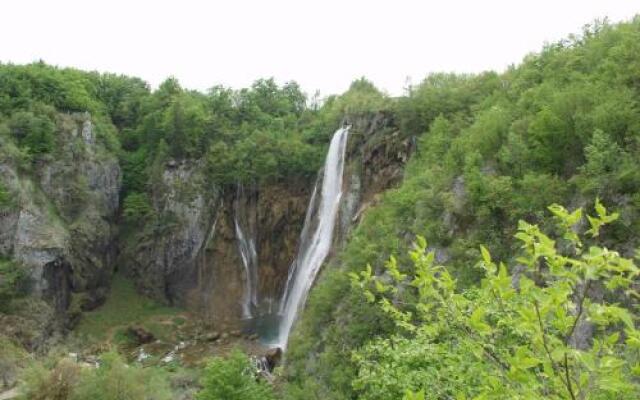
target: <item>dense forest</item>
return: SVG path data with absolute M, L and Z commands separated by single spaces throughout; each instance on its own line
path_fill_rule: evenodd
M 474 74 L 433 73 L 398 97 L 389 97 L 364 78 L 356 79 L 344 94 L 321 99 L 307 96 L 294 81 L 279 86 L 273 79 L 258 80 L 249 88 L 237 90 L 217 86 L 204 93 L 184 89 L 171 77 L 154 90 L 139 78 L 54 67 L 42 62 L 25 65 L 0 64 L 0 165 L 16 165 L 20 175 L 31 179 L 52 159 L 73 163 L 84 156 L 83 143 L 69 141 L 59 134 L 71 116 L 90 114 L 99 147 L 89 157 L 116 159 L 122 171 L 117 217 L 121 245 L 129 246 L 136 231 L 160 232 L 173 222 L 163 219 L 154 203 L 166 164 L 196 163 L 205 167 L 205 187 L 235 188 L 239 183 L 264 184 L 301 180 L 314 182 L 333 132 L 345 121 L 385 115 L 404 139 L 416 144 L 399 184 L 373 198 L 343 245 L 322 270 L 289 343 L 283 363 L 267 381 L 256 374 L 250 359 L 241 350 L 207 361 L 206 367 L 192 368 L 174 364 L 148 367 L 129 360 L 117 347 L 103 350 L 100 369 L 84 369 L 65 358 L 64 339 L 52 348 L 33 350 L 8 329 L 0 328 L 0 388 L 16 380 L 24 399 L 328 399 L 636 399 L 640 397 L 640 333 L 638 329 L 638 268 L 635 264 L 640 236 L 640 17 L 623 23 L 596 22 L 564 40 L 550 44 L 505 71 Z M 0 324 L 9 324 L 13 315 L 32 313 L 27 272 L 7 249 L 0 247 Z M 88 182 L 78 178 L 61 203 L 43 201 L 72 232 L 85 229 Z M 22 207 L 18 189 L 0 171 L 0 214 Z

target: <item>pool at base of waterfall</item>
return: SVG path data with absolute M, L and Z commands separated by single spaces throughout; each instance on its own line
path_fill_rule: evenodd
M 279 327 L 282 317 L 277 314 L 267 314 L 243 320 L 243 332 L 246 334 L 254 334 L 258 335 L 260 343 L 269 347 L 278 346 Z

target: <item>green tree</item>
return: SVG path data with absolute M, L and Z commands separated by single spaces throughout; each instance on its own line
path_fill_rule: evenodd
M 125 217 L 126 221 L 135 223 L 142 221 L 153 212 L 153 208 L 151 205 L 148 195 L 146 193 L 134 192 L 126 196 L 123 205 L 123 214 Z

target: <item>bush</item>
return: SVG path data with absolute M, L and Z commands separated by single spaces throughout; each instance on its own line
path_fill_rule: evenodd
M 26 352 L 12 341 L 5 337 L 0 335 L 0 392 L 5 388 L 10 388 L 15 383 L 19 369 L 23 367 L 27 359 Z
M 151 205 L 147 194 L 143 193 L 134 193 L 136 192 L 128 194 L 124 201 L 123 208 L 123 213 L 127 222 L 132 222 L 134 223 L 143 220 L 154 211 Z
M 10 124 L 11 132 L 16 139 L 20 147 L 27 149 L 30 154 L 35 155 L 40 155 L 52 152 L 55 142 L 55 124 L 47 116 L 35 114 L 29 111 L 22 111 L 14 114 L 11 119 Z
M 13 198 L 12 198 L 11 194 L 2 182 L 0 182 L 0 210 L 12 207 L 14 204 Z
M 204 388 L 195 396 L 199 400 L 268 400 L 274 398 L 272 390 L 264 381 L 260 381 L 256 375 L 254 367 L 248 357 L 239 350 L 234 350 L 227 359 L 217 357 L 211 360 L 205 369 L 201 383 Z
M 596 216 L 587 216 L 589 238 L 579 236 L 574 228 L 582 222 L 582 209 L 570 213 L 558 204 L 550 207 L 557 220 L 560 237 L 555 242 L 535 225 L 520 221 L 517 236 L 524 250 L 516 262 L 524 269 L 510 275 L 505 264 L 495 262 L 485 247 L 481 248 L 482 257 L 478 264 L 485 274 L 480 287 L 459 291 L 456 283 L 445 267 L 435 264 L 433 252 L 427 252 L 426 241 L 419 237 L 411 255 L 413 266 L 408 274 L 391 257 L 384 278 L 373 275 L 371 269 L 352 275 L 352 282 L 370 302 L 375 303 L 395 320 L 399 332 L 390 337 L 374 340 L 353 354 L 360 371 L 353 384 L 361 400 L 400 398 L 408 391 L 426 390 L 435 398 L 508 398 L 637 399 L 640 392 L 640 332 L 636 328 L 632 309 L 619 303 L 621 294 L 639 296 L 632 286 L 640 271 L 631 260 L 623 258 L 618 253 L 586 242 L 599 236 L 602 227 L 618 218 L 617 214 L 611 214 L 597 201 Z M 417 301 L 408 301 L 406 293 L 416 290 Z
M 137 366 L 125 364 L 121 357 L 116 352 L 111 352 L 102 355 L 100 368 L 95 369 L 84 372 L 82 378 L 70 399 L 75 400 L 168 400 L 172 398 L 168 380 L 165 372 L 156 368 L 144 368 Z
M 28 276 L 23 266 L 16 262 L 8 259 L 4 259 L 0 258 L 0 312 L 6 312 L 10 311 L 11 304 L 11 300 L 20 297 L 25 294 L 25 285 L 27 284 Z
M 25 375 L 25 383 L 21 389 L 25 399 L 34 400 L 67 400 L 73 399 L 73 394 L 80 377 L 80 367 L 73 361 L 69 359 L 60 359 L 52 369 L 47 369 L 44 364 L 37 363 L 31 366 Z
M 34 363 L 25 374 L 25 383 L 22 388 L 22 392 L 27 400 L 168 400 L 172 398 L 166 373 L 162 370 L 157 368 L 143 368 L 138 366 L 125 364 L 120 355 L 114 352 L 102 354 L 99 368 L 82 367 L 74 361 L 68 358 L 64 358 L 57 361 L 52 369 L 47 368 L 46 363 Z

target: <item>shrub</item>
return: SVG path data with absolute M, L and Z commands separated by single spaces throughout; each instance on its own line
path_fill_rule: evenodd
M 203 388 L 197 395 L 197 400 L 267 400 L 275 398 L 269 386 L 263 381 L 259 381 L 256 375 L 254 367 L 248 357 L 239 350 L 234 350 L 227 359 L 217 357 L 211 360 L 205 370 L 201 381 Z
M 0 258 L 0 312 L 7 312 L 10 308 L 11 300 L 24 294 L 24 286 L 26 285 L 28 277 L 24 267 L 12 260 Z
M 8 190 L 2 182 L 0 182 L 0 210 L 3 209 L 9 208 L 14 205 L 14 202 L 9 191 Z
M 353 354 L 360 372 L 353 384 L 362 399 L 400 398 L 408 391 L 422 390 L 432 398 L 508 398 L 637 399 L 640 392 L 640 331 L 636 330 L 632 309 L 618 303 L 621 293 L 638 296 L 632 285 L 640 271 L 631 260 L 623 258 L 616 252 L 594 245 L 586 246 L 587 237 L 576 234 L 576 226 L 582 221 L 582 209 L 570 213 L 558 204 L 550 207 L 558 222 L 559 239 L 553 240 L 534 225 L 521 221 L 517 235 L 523 250 L 517 262 L 521 271 L 509 274 L 506 264 L 494 262 L 489 252 L 482 246 L 478 266 L 485 272 L 481 286 L 459 292 L 455 281 L 446 268 L 434 263 L 434 252 L 427 252 L 426 241 L 419 237 L 411 256 L 414 264 L 410 274 L 404 273 L 393 257 L 388 263 L 385 278 L 374 276 L 370 268 L 358 275 L 352 274 L 352 284 L 394 319 L 400 331 L 391 337 L 375 340 Z M 586 216 L 591 228 L 585 233 L 592 238 L 598 237 L 602 227 L 618 218 L 596 201 L 596 216 Z M 416 290 L 417 302 L 405 301 L 401 291 Z
M 123 206 L 123 212 L 125 219 L 129 222 L 135 222 L 143 220 L 150 214 L 154 211 L 151 205 L 147 194 L 143 193 L 135 193 L 131 193 L 125 198 Z
M 25 399 L 34 400 L 63 400 L 72 399 L 73 393 L 80 377 L 80 367 L 73 361 L 65 358 L 60 360 L 52 369 L 47 369 L 44 364 L 37 363 L 31 366 L 25 375 L 25 383 L 22 388 Z
M 25 351 L 13 342 L 4 336 L 0 336 L 0 388 L 10 388 L 15 382 L 19 369 L 24 366 L 27 356 Z
M 29 111 L 15 113 L 12 117 L 10 123 L 10 128 L 13 135 L 16 139 L 20 147 L 28 149 L 28 152 L 33 155 L 40 155 L 50 153 L 53 149 L 55 142 L 55 125 L 47 116 L 35 114 Z
M 85 371 L 71 399 L 76 400 L 168 400 L 172 398 L 166 373 L 158 368 L 142 368 L 138 366 L 125 364 L 120 355 L 114 352 L 102 354 L 100 368 Z

